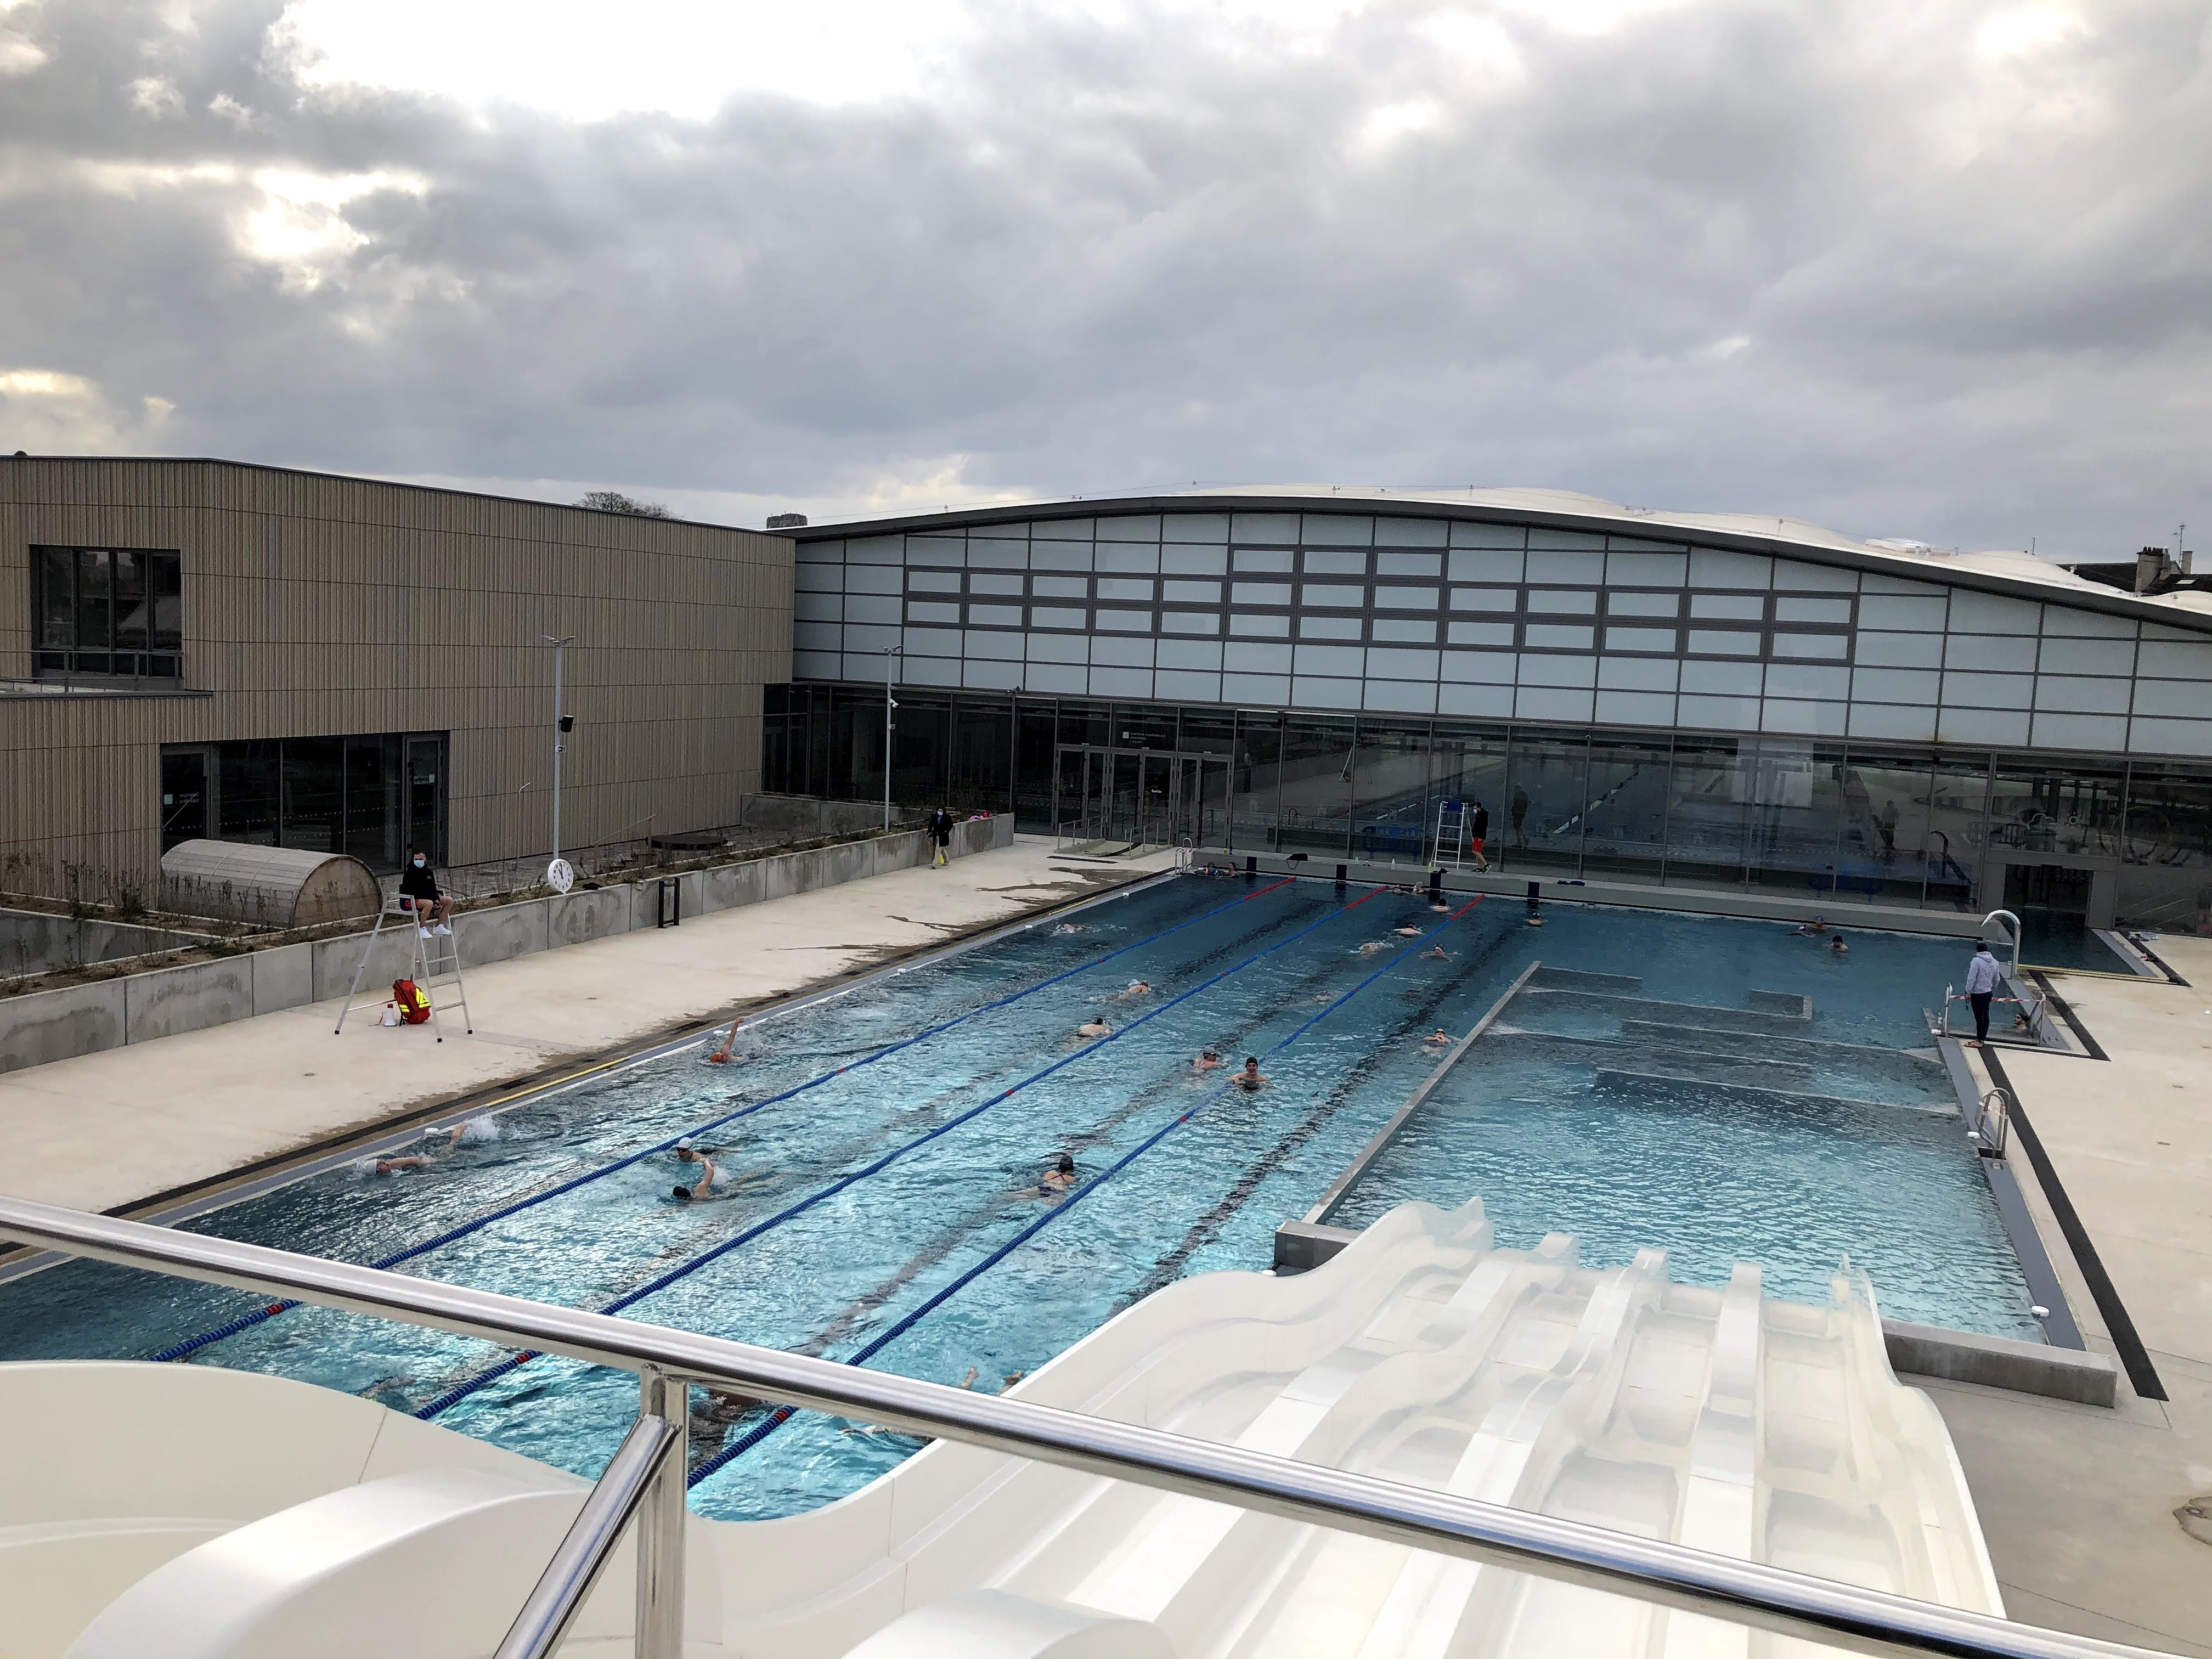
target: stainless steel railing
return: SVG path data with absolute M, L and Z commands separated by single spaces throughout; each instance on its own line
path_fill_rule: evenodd
M 902 1432 L 949 1439 L 1077 1471 L 1444 1554 L 1872 1656 L 1942 1655 L 1960 1659 L 2172 1659 L 2147 1650 L 2041 1629 L 1542 1515 L 1042 1406 L 549 1304 L 20 1200 L 0 1197 L 0 1236 L 64 1253 L 403 1322 L 640 1374 L 641 1414 L 676 1424 L 678 1435 L 642 1488 L 638 1659 L 678 1659 L 682 1649 L 682 1390 L 692 1382 L 860 1418 Z M 586 1589 L 565 1543 L 530 1604 L 580 1603 Z M 622 1528 L 605 1525 L 614 1494 L 593 1513 L 591 1502 L 569 1535 L 605 1553 Z M 505 1659 L 549 1653 L 543 1646 L 501 1649 Z M 626 1492 L 642 1450 L 621 1464 Z

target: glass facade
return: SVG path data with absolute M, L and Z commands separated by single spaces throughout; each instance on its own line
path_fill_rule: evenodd
M 446 733 L 394 733 L 164 745 L 161 761 L 162 850 L 201 837 L 352 855 L 380 874 L 398 869 L 409 847 L 421 847 L 438 863 L 446 858 Z
M 2212 765 L 1756 736 L 1535 726 L 963 691 L 921 692 L 896 690 L 894 793 L 902 804 L 1012 812 L 1023 830 L 1070 829 L 1164 840 L 1186 834 L 1205 845 L 1422 866 L 1432 856 L 1437 807 L 1448 799 L 1482 801 L 1492 813 L 1487 856 L 1503 871 L 1723 889 L 1761 889 L 1960 910 L 1996 908 L 2005 896 L 1982 892 L 1981 872 L 1993 848 L 2118 870 L 2118 917 L 2123 924 L 2194 927 L 2212 910 Z M 867 799 L 882 794 L 884 695 L 881 686 L 817 684 L 769 688 L 763 787 L 775 792 Z M 242 755 L 238 764 L 265 798 L 287 775 L 277 760 Z

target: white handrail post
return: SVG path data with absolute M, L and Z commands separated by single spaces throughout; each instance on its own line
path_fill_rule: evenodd
M 1996 909 L 1986 914 L 1982 923 L 1984 931 L 1990 921 L 2001 917 L 2010 922 L 2012 951 L 2011 975 L 2016 978 L 2021 969 L 2021 952 L 2022 943 L 2022 925 L 2017 915 L 2007 909 Z
M 891 825 L 891 778 L 893 731 L 893 714 L 897 706 L 894 696 L 894 659 L 902 654 L 902 647 L 884 647 L 885 658 L 884 769 L 883 829 L 887 834 Z
M 675 1430 L 636 1517 L 636 1613 L 634 1659 L 684 1659 L 687 1507 L 686 1489 L 689 1403 L 689 1385 L 652 1366 L 640 1370 L 640 1419 L 660 1419 Z

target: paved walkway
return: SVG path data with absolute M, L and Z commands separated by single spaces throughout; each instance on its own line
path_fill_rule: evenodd
M 2109 1063 L 2004 1048 L 2000 1060 L 2170 1399 L 2145 1400 L 2123 1382 L 2119 1407 L 2107 1411 L 1912 1378 L 1936 1399 L 1957 1445 L 2012 1616 L 2048 1626 L 2191 1655 L 2212 1656 L 2212 1547 L 2185 1534 L 2173 1511 L 2212 1491 L 2212 940 L 2167 938 L 2154 946 L 2191 986 L 2065 974 L 2051 981 L 2111 1057 Z M 2089 1346 L 2109 1355 L 2116 1350 L 2079 1270 L 2065 1250 L 2045 1193 L 2028 1195 Z M 2026 1157 L 2015 1147 L 2013 1161 L 2029 1186 Z
M 701 1024 L 724 1012 L 793 991 L 1165 866 L 1166 857 L 1110 865 L 1055 860 L 1050 838 L 1022 837 L 1012 848 L 959 859 L 943 871 L 916 868 L 685 921 L 679 928 L 641 931 L 469 970 L 473 1037 L 453 1018 L 441 1044 L 424 1028 L 384 1028 L 358 1012 L 334 1037 L 338 1004 L 329 1001 L 0 1076 L 0 1191 L 97 1212 L 122 1206 L 407 1114 L 536 1074 L 560 1062 Z

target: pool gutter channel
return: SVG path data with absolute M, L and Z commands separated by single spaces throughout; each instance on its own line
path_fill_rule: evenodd
M 1884 1318 L 1881 1321 L 1888 1361 L 1896 1371 L 2109 1408 L 2116 1404 L 2119 1367 L 2107 1357 L 2088 1351 L 2012 1167 L 2003 1156 L 1980 1155 L 1977 1160 L 2034 1303 L 2047 1310 L 2041 1322 L 2048 1341 L 2038 1343 Z M 1284 1276 L 1310 1271 L 1332 1259 L 1359 1236 L 1359 1231 L 1329 1223 L 1346 1197 L 1479 1039 L 1491 1030 L 1542 967 L 1531 963 L 1343 1170 L 1304 1218 L 1279 1224 L 1275 1235 L 1274 1270 Z M 1977 1121 L 1980 1097 L 1957 1039 L 1945 1038 L 1938 1046 L 1957 1098 L 1962 1131 Z
M 932 941 L 865 969 L 752 1004 L 739 1005 L 674 1034 L 645 1038 L 591 1055 L 549 1080 L 501 1084 L 420 1107 L 213 1177 L 106 1211 L 103 1215 L 173 1227 L 330 1171 L 356 1160 L 401 1150 L 431 1134 L 481 1117 L 497 1117 L 708 1041 L 738 1017 L 753 1023 L 782 1018 L 924 966 L 945 962 L 1049 921 L 1130 897 L 1177 878 L 1171 870 L 1140 875 L 1066 902 L 1052 904 L 950 941 Z M 53 1252 L 0 1247 L 0 1285 L 70 1259 Z

